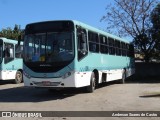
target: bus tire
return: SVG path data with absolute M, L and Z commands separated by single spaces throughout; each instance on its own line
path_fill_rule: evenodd
M 23 76 L 21 71 L 17 71 L 15 77 L 14 83 L 17 84 L 21 83 L 23 80 Z
M 92 93 L 94 92 L 96 85 L 96 81 L 95 74 L 96 73 L 92 72 L 90 81 L 90 85 L 88 86 L 87 87 L 87 92 Z
M 122 78 L 121 83 L 124 84 L 125 84 L 126 78 L 126 70 L 124 69 L 122 73 Z

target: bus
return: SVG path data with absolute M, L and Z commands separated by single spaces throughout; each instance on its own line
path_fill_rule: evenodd
M 24 43 L 23 69 L 24 85 L 37 88 L 46 88 L 51 89 L 68 88 L 72 87 L 75 88 L 86 87 L 87 92 L 93 92 L 98 84 L 101 83 L 116 80 L 121 80 L 123 84 L 126 78 L 134 74 L 135 69 L 134 66 L 134 48 L 132 44 L 128 41 L 100 30 L 78 21 L 74 20 L 58 20 L 54 21 L 44 21 L 35 23 L 27 24 L 25 28 Z
M 22 65 L 23 67 L 22 61 L 23 63 L 22 57 L 23 43 L 21 42 L 19 47 L 18 42 L 18 40 L 14 40 L 5 38 L 4 37 L 0 37 L 0 80 L 12 80 L 17 84 L 22 82 L 23 80 L 23 74 Z

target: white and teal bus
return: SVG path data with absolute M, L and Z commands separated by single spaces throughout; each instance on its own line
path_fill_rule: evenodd
M 72 87 L 77 88 L 82 87 L 86 87 L 88 92 L 93 92 L 95 88 L 99 83 L 111 81 L 120 79 L 124 84 L 125 79 L 133 74 L 135 70 L 134 67 L 134 49 L 132 44 L 128 41 L 95 28 L 75 20 L 61 20 L 57 21 L 53 21 L 39 22 L 26 25 L 25 32 L 24 41 L 24 45 L 23 72 L 24 86 L 39 87 L 44 87 L 49 89 L 54 88 L 65 88 Z
M 13 82 L 17 84 L 22 82 L 23 81 L 22 77 L 23 79 L 22 68 L 23 64 L 21 63 L 23 62 L 22 57 L 23 43 L 21 43 L 19 47 L 18 42 L 19 41 L 15 40 L 9 39 L 1 37 L 0 38 L 0 80 L 13 80 L 15 81 Z

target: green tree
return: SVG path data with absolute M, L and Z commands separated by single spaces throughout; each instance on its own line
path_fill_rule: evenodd
M 0 37 L 5 37 L 5 38 L 18 40 L 18 38 L 22 33 L 22 29 L 20 28 L 21 27 L 16 24 L 14 28 L 15 29 L 12 29 L 9 27 L 5 29 L 2 29 L 0 32 Z
M 114 2 L 114 4 L 107 6 L 106 11 L 106 15 L 103 16 L 101 20 L 104 21 L 106 21 L 107 25 L 107 31 L 114 33 L 122 37 L 130 37 L 133 39 L 133 43 L 134 43 L 137 50 L 141 52 L 145 55 L 145 60 L 147 63 L 152 56 L 153 56 L 153 52 L 155 48 L 156 45 L 154 41 L 151 36 L 150 31 L 151 33 L 152 24 L 150 18 L 150 14 L 157 3 L 157 0 L 113 0 Z

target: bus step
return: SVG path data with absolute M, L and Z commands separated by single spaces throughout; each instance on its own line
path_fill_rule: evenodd
M 107 80 L 107 73 L 102 73 L 102 82 L 106 82 Z

